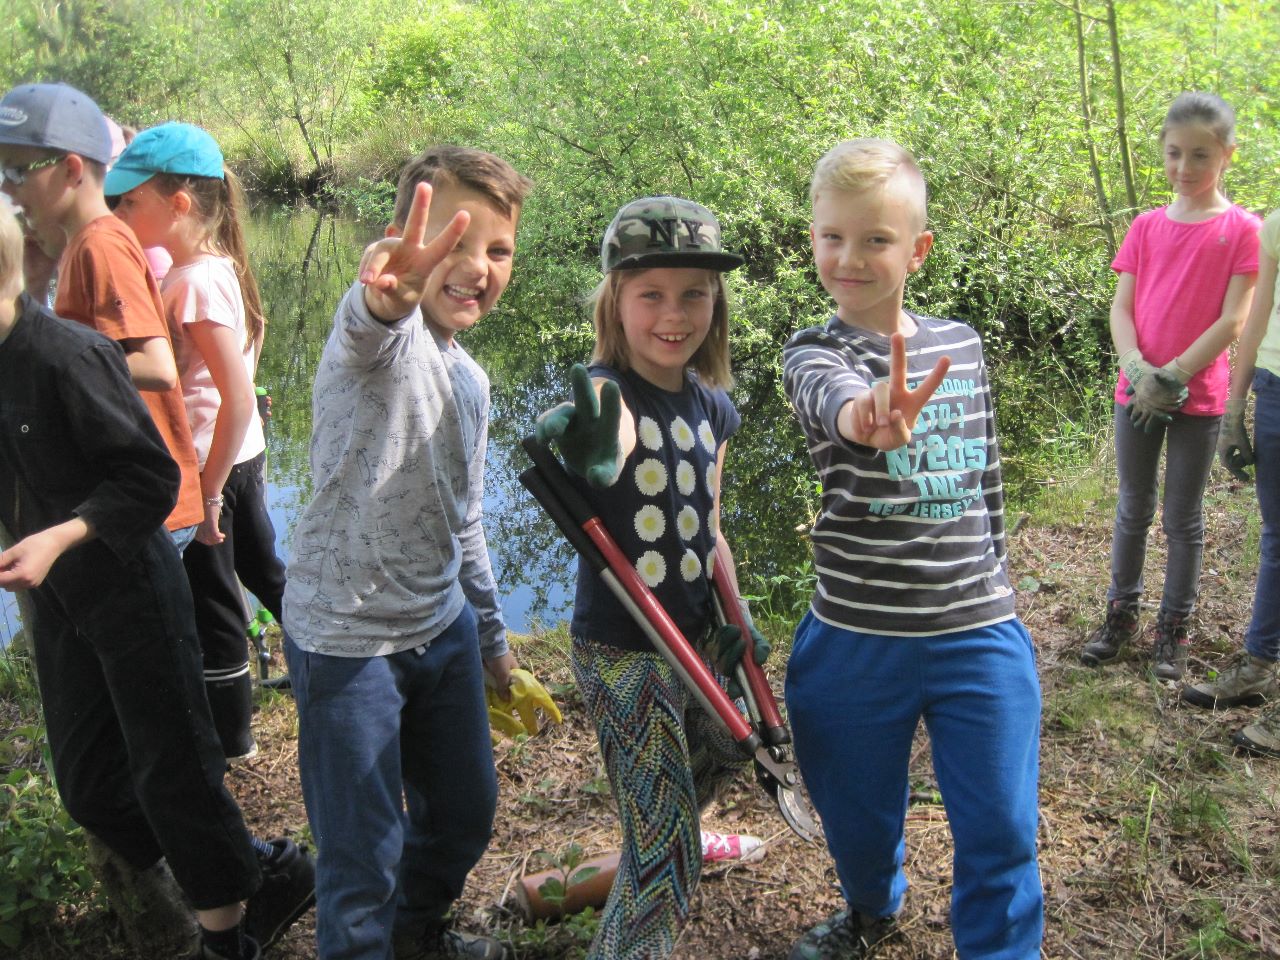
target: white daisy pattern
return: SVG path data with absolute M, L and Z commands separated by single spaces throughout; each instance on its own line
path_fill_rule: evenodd
M 679 512 L 677 519 L 677 525 L 681 538 L 686 542 L 691 541 L 698 533 L 701 526 L 697 512 L 692 506 L 686 505 Z
M 677 416 L 671 424 L 671 432 L 672 440 L 680 450 L 687 452 L 693 449 L 695 442 L 695 436 L 693 430 L 682 417 Z
M 662 443 L 662 437 L 661 430 L 657 422 L 648 416 L 642 416 L 637 427 L 637 436 L 642 446 L 648 451 L 658 451 Z
M 707 466 L 705 478 L 706 488 L 708 493 L 715 494 L 716 486 L 716 462 L 713 461 Z
M 659 587 L 666 578 L 666 562 L 658 551 L 647 551 L 639 559 L 636 565 L 637 572 L 645 583 L 652 589 Z
M 686 497 L 691 496 L 694 492 L 696 484 L 696 470 L 688 460 L 681 460 L 676 468 L 676 487 L 680 494 Z
M 666 469 L 660 459 L 650 458 L 643 461 L 636 467 L 635 478 L 637 487 L 644 496 L 656 496 L 665 490 L 668 484 L 668 477 Z
M 716 454 L 715 438 L 709 422 L 704 419 L 700 424 L 698 430 L 698 437 L 701 444 L 706 451 L 712 455 Z
M 702 566 L 695 552 L 690 549 L 686 549 L 681 561 L 681 566 L 680 570 L 682 578 L 686 582 L 691 583 L 697 580 L 702 574 Z
M 714 570 L 716 558 L 714 548 L 707 554 L 706 566 L 707 576 L 710 580 L 714 575 Z
M 660 509 L 654 505 L 646 505 L 639 510 L 635 517 L 635 530 L 640 539 L 649 543 L 657 541 L 665 531 L 666 525 L 665 517 Z

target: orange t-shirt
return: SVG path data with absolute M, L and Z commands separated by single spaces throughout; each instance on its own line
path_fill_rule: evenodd
M 166 322 L 161 295 L 137 239 L 130 228 L 112 214 L 94 220 L 72 237 L 61 258 L 54 312 L 62 317 L 83 323 L 115 341 L 163 336 L 172 350 L 172 337 Z M 176 530 L 198 524 L 204 517 L 198 465 L 180 385 L 166 391 L 139 391 L 182 475 L 178 501 L 166 523 L 167 529 Z

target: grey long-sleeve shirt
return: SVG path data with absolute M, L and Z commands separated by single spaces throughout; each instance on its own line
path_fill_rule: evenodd
M 456 343 L 447 345 L 430 333 L 419 312 L 386 325 L 370 316 L 357 282 L 339 304 L 314 382 L 311 452 L 314 492 L 294 531 L 294 553 L 284 599 L 284 627 L 295 644 L 309 652 L 356 657 L 385 655 L 420 646 L 444 631 L 469 599 L 478 614 L 481 652 L 486 659 L 502 655 L 508 648 L 482 524 L 483 486 L 490 384 L 483 370 Z

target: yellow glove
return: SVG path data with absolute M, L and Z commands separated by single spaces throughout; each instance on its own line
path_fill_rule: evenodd
M 539 729 L 537 711 L 541 708 L 550 722 L 562 723 L 562 714 L 542 684 L 528 671 L 522 668 L 511 670 L 510 683 L 511 700 L 503 700 L 487 671 L 485 675 L 488 711 L 492 732 L 513 738 L 520 733 L 536 734 Z

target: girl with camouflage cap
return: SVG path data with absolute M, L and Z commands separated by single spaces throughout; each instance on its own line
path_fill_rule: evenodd
M 742 422 L 729 397 L 728 313 L 723 272 L 742 266 L 743 258 L 723 249 L 719 223 L 707 208 L 682 198 L 658 195 L 624 205 L 606 230 L 601 249 L 604 278 L 594 294 L 595 347 L 590 368 L 573 367 L 573 400 L 546 412 L 537 423 L 538 440 L 556 442 L 577 486 L 685 636 L 699 641 L 720 674 L 731 675 L 747 645 L 735 627 L 713 629 L 710 579 L 719 538 L 719 488 L 727 441 Z M 699 811 L 743 762 L 735 745 L 693 701 L 674 672 L 594 571 L 580 562 L 573 620 L 573 670 L 596 729 L 622 825 L 623 852 L 588 960 L 647 960 L 670 956 L 685 920 L 702 865 Z M 752 628 L 753 657 L 763 663 L 769 646 Z

